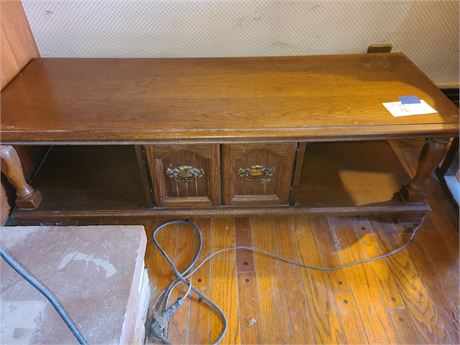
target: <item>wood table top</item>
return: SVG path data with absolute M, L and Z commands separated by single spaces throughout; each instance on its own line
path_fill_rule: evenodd
M 458 135 L 458 108 L 402 53 L 370 54 L 294 57 L 157 59 L 34 59 L 1 93 L 1 141 L 11 143 L 86 143 L 187 142 L 213 142 L 271 140 L 285 141 L 296 140 L 345 140 L 353 138 L 379 138 Z M 381 103 L 397 101 L 404 95 L 416 95 L 438 110 L 437 114 L 402 117 L 393 117 Z

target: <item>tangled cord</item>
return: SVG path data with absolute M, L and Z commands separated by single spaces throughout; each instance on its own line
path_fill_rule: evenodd
M 223 311 L 211 300 L 200 291 L 194 287 L 189 279 L 192 276 L 214 257 L 222 253 L 230 251 L 243 250 L 249 251 L 275 259 L 285 263 L 306 269 L 325 271 L 330 271 L 342 269 L 349 267 L 382 259 L 394 255 L 408 246 L 414 238 L 424 219 L 413 229 L 411 234 L 408 239 L 402 245 L 391 251 L 380 255 L 335 266 L 323 266 L 309 265 L 298 262 L 292 261 L 264 250 L 251 246 L 240 246 L 224 248 L 217 251 L 211 254 L 205 258 L 195 267 L 201 253 L 202 247 L 202 237 L 200 229 L 197 224 L 186 220 L 179 220 L 169 221 L 157 226 L 153 231 L 152 240 L 155 245 L 171 267 L 175 275 L 174 279 L 170 283 L 164 291 L 160 293 L 152 307 L 153 309 L 153 318 L 150 326 L 151 334 L 165 344 L 169 344 L 168 337 L 168 326 L 170 318 L 193 292 L 201 299 L 207 303 L 220 317 L 223 325 L 220 334 L 212 344 L 220 344 L 227 331 L 228 325 L 226 317 Z M 172 260 L 159 243 L 157 237 L 158 233 L 165 228 L 174 224 L 183 224 L 192 226 L 198 240 L 198 245 L 192 260 L 188 266 L 181 272 L 178 269 Z M 169 300 L 174 289 L 181 284 L 185 284 L 187 289 L 183 296 L 179 297 L 174 303 L 168 306 Z

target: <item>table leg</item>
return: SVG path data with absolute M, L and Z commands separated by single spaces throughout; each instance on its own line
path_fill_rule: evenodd
M 1 145 L 0 150 L 1 170 L 7 178 L 16 191 L 16 206 L 19 208 L 32 209 L 38 207 L 42 199 L 41 193 L 37 190 L 35 190 L 26 182 L 19 157 L 13 146 L 9 145 Z
M 420 156 L 416 173 L 413 179 L 406 185 L 401 188 L 400 194 L 405 201 L 416 202 L 425 200 L 423 191 L 425 182 L 428 177 L 441 162 L 447 153 L 447 149 L 448 139 L 442 138 L 428 138 L 422 149 Z

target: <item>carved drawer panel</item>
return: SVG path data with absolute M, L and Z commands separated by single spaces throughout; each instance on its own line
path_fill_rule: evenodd
M 266 144 L 232 144 L 223 146 L 223 176 L 224 204 L 229 205 L 252 205 L 254 206 L 272 204 L 288 204 L 289 194 L 293 171 L 296 149 L 297 145 L 294 143 L 268 143 Z
M 164 207 L 211 206 L 220 204 L 220 154 L 219 145 L 154 145 L 146 147 L 147 158 L 155 196 L 155 201 L 157 206 Z

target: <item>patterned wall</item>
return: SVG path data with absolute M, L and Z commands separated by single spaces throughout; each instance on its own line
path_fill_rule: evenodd
M 459 1 L 425 0 L 402 1 L 388 0 L 348 1 L 240 0 L 28 0 L 22 0 L 41 55 L 45 57 L 176 57 L 303 55 L 365 52 L 368 44 L 392 42 L 395 51 L 404 51 L 437 84 L 459 83 Z

